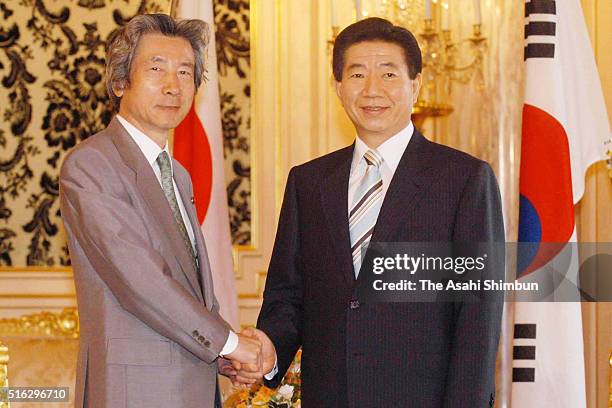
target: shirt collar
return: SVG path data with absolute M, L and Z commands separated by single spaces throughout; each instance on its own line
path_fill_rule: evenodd
M 381 155 L 389 169 L 394 173 L 411 138 L 414 131 L 414 126 L 411 121 L 406 127 L 376 148 L 377 152 Z M 355 169 L 362 159 L 365 153 L 370 149 L 362 139 L 357 134 L 351 169 Z
M 153 166 L 162 151 L 166 151 L 171 158 L 167 143 L 162 150 L 150 137 L 138 129 L 123 117 L 118 114 L 115 116 L 123 126 L 142 152 L 151 166 Z M 172 167 L 172 159 L 170 161 Z

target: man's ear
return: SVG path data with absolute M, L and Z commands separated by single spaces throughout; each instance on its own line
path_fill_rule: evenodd
M 115 96 L 116 96 L 119 98 L 121 98 L 123 96 L 125 87 L 125 84 L 118 82 L 114 82 L 112 85 L 112 90 Z
M 413 106 L 417 102 L 422 83 L 422 74 L 418 73 L 415 78 L 415 79 L 411 81 L 412 90 L 413 96 Z
M 335 88 L 337 96 L 342 100 L 341 93 L 342 95 L 342 83 L 339 81 L 335 81 Z

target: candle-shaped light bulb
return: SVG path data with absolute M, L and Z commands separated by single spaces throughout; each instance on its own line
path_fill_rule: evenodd
M 432 4 L 431 0 L 425 0 L 425 19 L 427 20 L 431 20 L 432 18 Z
M 441 22 L 442 30 L 446 31 L 450 29 L 450 16 L 449 3 L 445 2 L 441 4 Z
M 481 18 L 481 7 L 480 0 L 474 0 L 474 11 L 475 23 L 473 24 L 480 25 L 482 21 Z
M 337 16 L 336 0 L 331 0 L 331 23 L 332 27 L 338 27 Z

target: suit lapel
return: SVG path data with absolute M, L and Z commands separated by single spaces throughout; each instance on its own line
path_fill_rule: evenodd
M 113 141 L 124 161 L 136 174 L 136 186 L 141 193 L 155 220 L 164 232 L 185 275 L 191 286 L 192 290 L 201 301 L 202 296 L 191 255 L 185 245 L 169 204 L 151 167 L 138 147 L 115 117 L 108 126 Z
M 348 188 L 350 169 L 354 148 L 354 144 L 340 151 L 337 165 L 334 171 L 326 178 L 323 181 L 320 188 L 323 207 L 327 222 L 340 266 L 347 286 L 352 287 L 355 281 L 350 246 L 350 239 L 348 225 Z
M 184 177 L 182 172 L 176 171 L 174 174 L 176 183 L 187 213 L 194 234 L 199 261 L 199 269 L 198 273 L 202 278 L 202 290 L 204 297 L 204 301 L 208 309 L 212 310 L 213 304 L 214 290 L 210 266 L 206 248 L 201 231 L 199 221 L 192 201 L 192 197 L 188 194 L 188 186 L 190 181 Z M 178 162 L 174 159 L 174 168 L 177 169 Z
M 390 242 L 394 240 L 394 231 L 406 222 L 411 213 L 411 209 L 418 201 L 433 176 L 429 165 L 432 161 L 430 151 L 427 147 L 427 140 L 415 129 L 411 139 L 398 165 L 385 196 L 372 237 L 373 242 Z

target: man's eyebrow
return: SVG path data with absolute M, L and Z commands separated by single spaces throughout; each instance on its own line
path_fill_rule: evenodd
M 397 64 L 396 64 L 393 62 L 384 62 L 380 64 L 379 65 L 379 66 L 384 67 L 398 68 Z
M 161 63 L 167 62 L 167 59 L 165 57 L 159 56 L 154 56 L 150 58 L 150 61 L 155 63 L 158 62 L 163 62 Z M 185 60 L 180 62 L 180 66 L 187 66 L 191 68 L 193 68 L 195 65 L 193 61 Z
M 345 69 L 350 70 L 356 68 L 364 68 L 365 66 L 364 64 L 358 63 L 353 63 L 346 67 L 348 68 Z

